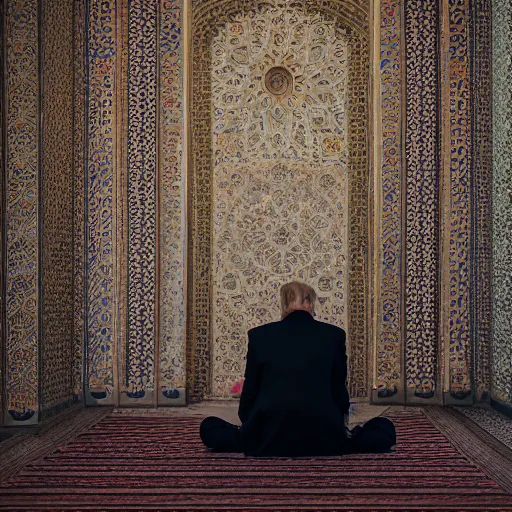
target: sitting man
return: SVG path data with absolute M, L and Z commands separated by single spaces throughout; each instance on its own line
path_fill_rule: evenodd
M 335 455 L 352 452 L 387 451 L 395 444 L 395 432 L 393 424 L 385 418 L 375 418 L 354 431 L 354 436 L 345 427 L 344 418 L 350 406 L 346 384 L 347 372 L 346 335 L 344 330 L 333 325 L 318 321 L 313 318 L 316 293 L 310 286 L 296 281 L 285 285 L 280 289 L 282 319 L 250 330 L 245 376 L 238 414 L 243 426 L 235 426 L 219 418 L 209 417 L 202 422 L 200 429 L 201 439 L 206 446 L 216 451 L 244 453 L 251 456 L 280 456 L 285 457 Z

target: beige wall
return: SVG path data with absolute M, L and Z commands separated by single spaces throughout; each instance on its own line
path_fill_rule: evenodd
M 511 408 L 512 402 L 512 237 L 512 197 L 511 193 L 512 181 L 512 70 L 510 62 L 512 47 L 512 7 L 507 0 L 493 0 L 493 7 L 493 192 L 493 328 L 492 351 L 492 399 Z

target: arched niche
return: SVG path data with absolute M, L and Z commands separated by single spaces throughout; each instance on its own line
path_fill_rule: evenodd
M 347 264 L 346 289 L 348 294 L 346 322 L 350 336 L 348 347 L 350 359 L 350 395 L 355 398 L 368 397 L 369 365 L 369 351 L 367 331 L 368 306 L 367 302 L 368 280 L 369 158 L 369 102 L 370 88 L 369 7 L 367 1 L 275 2 L 258 2 L 210 1 L 194 3 L 192 11 L 191 105 L 190 112 L 191 141 L 188 178 L 188 313 L 187 336 L 187 387 L 192 397 L 199 397 L 215 393 L 211 380 L 215 378 L 212 315 L 215 306 L 213 289 L 214 253 L 213 242 L 216 235 L 213 221 L 214 207 L 214 173 L 215 161 L 214 146 L 212 78 L 214 57 L 212 42 L 225 27 L 252 17 L 260 18 L 279 9 L 297 13 L 298 17 L 316 17 L 329 24 L 346 44 L 348 49 L 346 91 L 346 163 L 348 211 L 347 216 Z M 232 375 L 243 373 L 243 356 L 240 356 Z M 239 345 L 246 336 L 242 329 L 239 340 L 232 340 Z

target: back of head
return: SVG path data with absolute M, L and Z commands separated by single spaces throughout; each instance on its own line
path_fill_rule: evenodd
M 282 285 L 280 290 L 281 306 L 282 317 L 284 318 L 289 312 L 296 310 L 306 310 L 313 314 L 316 297 L 316 292 L 312 287 L 304 283 L 295 281 Z

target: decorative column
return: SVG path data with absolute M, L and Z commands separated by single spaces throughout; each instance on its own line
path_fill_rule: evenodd
M 86 178 L 86 330 L 87 341 L 85 381 L 85 396 L 88 404 L 116 404 L 118 400 L 116 355 L 118 326 L 116 296 L 117 249 L 116 244 L 116 130 L 116 87 L 118 83 L 117 67 L 117 0 L 89 0 L 87 14 L 88 25 L 87 30 L 87 76 L 88 80 L 86 150 L 87 165 Z
M 190 0 L 161 0 L 160 7 L 158 97 L 159 119 L 158 167 L 159 177 L 159 208 L 157 213 L 159 225 L 159 308 L 158 321 L 159 325 L 158 364 L 158 405 L 182 405 L 186 403 L 186 314 L 185 310 L 186 292 L 186 219 L 187 215 L 186 186 L 186 172 L 183 168 L 187 163 L 186 128 L 186 117 L 184 75 L 188 73 L 190 55 L 185 47 L 190 27 L 188 17 Z
M 406 0 L 405 6 L 406 88 L 405 154 L 406 158 L 406 199 L 405 288 L 404 292 L 405 308 L 405 354 L 407 403 L 440 403 L 442 398 L 439 375 L 439 239 L 440 129 L 439 108 L 439 34 L 440 16 L 438 0 Z
M 74 108 L 74 76 L 75 66 L 74 53 L 74 0 L 53 0 L 40 3 L 40 96 L 41 100 L 40 143 L 40 222 L 38 234 L 40 241 L 40 324 L 41 328 L 39 342 L 40 352 L 39 389 L 41 420 L 56 413 L 76 400 L 73 389 L 73 364 L 75 346 L 73 342 L 73 295 L 74 237 L 73 187 L 75 139 L 74 132 L 75 113 Z
M 446 404 L 473 404 L 471 367 L 470 306 L 471 193 L 471 111 L 469 37 L 470 19 L 469 0 L 443 0 L 443 43 L 441 52 L 443 59 L 443 145 L 442 193 L 440 207 L 442 214 L 441 243 L 441 335 L 443 352 L 444 400 Z
M 405 403 L 403 356 L 404 349 L 403 322 L 403 237 L 404 225 L 403 221 L 404 183 L 402 142 L 403 88 L 403 4 L 402 0 L 383 0 L 377 3 L 379 20 L 375 15 L 376 51 L 374 67 L 375 73 L 374 81 L 376 104 L 374 116 L 376 122 L 374 141 L 378 144 L 375 168 L 375 240 L 374 245 L 376 254 L 375 267 L 376 284 L 375 289 L 375 370 L 373 384 L 372 400 L 376 403 Z
M 155 388 L 155 366 L 157 283 L 157 68 L 157 24 L 158 0 L 137 0 L 128 2 L 127 87 L 127 130 L 118 133 L 120 144 L 126 144 L 127 165 L 126 188 L 127 216 L 127 290 L 126 344 L 121 347 L 121 405 L 153 404 Z
M 40 209 L 39 172 L 40 162 L 39 139 L 39 115 L 40 111 L 39 92 L 39 29 L 37 0 L 8 0 L 4 4 L 5 64 L 4 102 L 5 113 L 5 176 L 4 187 L 5 199 L 5 270 L 5 332 L 5 384 L 4 425 L 37 424 L 39 408 L 39 351 L 40 327 L 39 319 L 40 297 L 39 281 L 41 272 L 39 247 Z
M 472 252 L 473 256 L 472 275 L 472 306 L 473 310 L 471 336 L 473 348 L 473 372 L 475 401 L 489 402 L 490 396 L 491 363 L 490 358 L 492 310 L 491 284 L 492 280 L 492 202 L 491 198 L 492 184 L 492 97 L 491 2 L 487 0 L 472 0 L 471 11 L 471 19 L 472 47 L 470 53 L 472 58 L 471 69 L 472 133 L 472 196 L 473 204 L 472 213 L 473 237 Z

